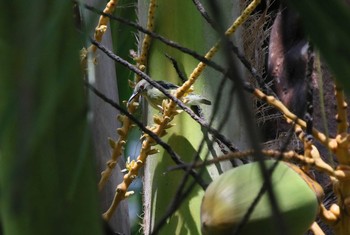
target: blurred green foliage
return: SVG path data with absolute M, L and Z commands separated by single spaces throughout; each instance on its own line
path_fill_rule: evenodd
M 94 164 L 94 159 L 91 155 L 89 132 L 86 119 L 86 100 L 79 62 L 80 37 L 74 27 L 71 1 L 46 1 L 42 0 L 28 1 L 14 0 L 0 3 L 1 12 L 0 17 L 0 84 L 0 218 L 5 234 L 102 234 L 101 222 L 98 204 Z

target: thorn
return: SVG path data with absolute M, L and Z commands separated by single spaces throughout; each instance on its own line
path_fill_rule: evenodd
M 128 80 L 128 83 L 131 88 L 134 88 L 136 84 L 136 83 L 130 80 Z
M 115 149 L 116 145 L 116 143 L 112 138 L 108 137 L 108 142 L 111 148 L 114 149 Z
M 113 169 L 116 165 L 116 161 L 112 160 L 108 160 L 110 161 L 107 161 L 107 164 L 108 168 Z
M 157 115 L 154 115 L 153 118 L 155 123 L 159 125 L 161 124 L 163 119 L 161 119 L 163 118 Z
M 174 123 L 170 123 L 166 125 L 165 128 L 166 129 L 172 128 L 173 127 L 177 125 Z
M 139 69 L 144 72 L 146 70 L 146 66 L 145 65 L 141 65 L 140 64 Z
M 161 137 L 165 136 L 168 132 L 165 130 L 164 130 L 158 135 Z
M 125 115 L 117 115 L 117 119 L 119 122 L 123 122 L 125 117 Z
M 134 194 L 134 191 L 129 191 L 125 193 L 125 198 L 126 198 Z
M 119 128 L 118 127 L 117 132 L 120 136 L 125 136 L 126 135 L 125 131 L 121 128 Z
M 171 120 L 172 119 L 168 116 L 164 117 L 164 119 L 165 122 L 170 122 Z
M 156 154 L 160 152 L 159 150 L 154 148 L 154 149 L 149 150 L 147 153 L 149 155 L 151 155 Z

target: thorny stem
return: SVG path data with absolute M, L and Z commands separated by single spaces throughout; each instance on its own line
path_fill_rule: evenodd
M 158 151 L 155 149 L 151 149 L 152 144 L 156 144 L 152 138 L 147 134 L 143 134 L 148 137 L 146 137 L 146 141 L 143 142 L 141 149 L 140 155 L 137 159 L 136 163 L 129 166 L 129 172 L 125 175 L 122 183 L 118 185 L 114 199 L 110 207 L 102 216 L 107 220 L 109 220 L 113 214 L 113 213 L 119 204 L 120 201 L 126 198 L 128 194 L 127 190 L 129 186 L 136 177 L 140 168 L 144 165 L 147 156 L 155 153 Z M 141 54 L 138 60 L 137 66 L 141 70 L 145 70 L 147 63 L 147 58 L 150 46 L 151 41 L 151 37 L 147 34 L 144 38 L 141 50 Z M 151 0 L 149 6 L 147 28 L 148 31 L 153 31 L 154 25 L 154 19 L 156 4 L 156 0 Z M 136 82 L 140 81 L 140 75 L 136 73 Z M 161 136 L 160 133 L 154 132 L 154 135 Z M 133 100 L 129 106 L 133 106 L 134 102 Z
M 98 189 L 101 191 L 108 181 L 112 173 L 112 172 L 116 165 L 120 156 L 122 155 L 126 141 L 127 135 L 129 131 L 132 126 L 132 121 L 127 117 L 123 115 L 122 115 L 117 118 L 122 122 L 122 127 L 117 129 L 119 136 L 118 140 L 116 141 L 109 139 L 110 145 L 112 148 L 112 152 L 111 159 L 107 162 L 105 171 L 102 171 L 100 180 L 98 184 Z M 134 113 L 136 109 L 137 106 L 131 105 L 127 108 L 129 113 Z
M 118 3 L 118 0 L 110 0 L 103 11 L 104 14 L 101 14 L 98 24 L 95 29 L 94 35 L 94 39 L 98 42 L 100 43 L 102 40 L 103 35 L 104 35 L 107 30 L 107 26 L 109 21 L 109 17 L 106 16 L 106 14 L 112 14 L 114 11 Z M 88 54 L 90 53 L 95 54 L 96 50 L 97 49 L 95 45 L 91 45 L 88 49 L 83 48 L 81 51 L 81 66 L 84 71 L 87 67 L 87 62 Z
M 132 122 L 128 117 L 124 116 L 120 116 L 120 120 L 122 124 L 122 127 L 117 129 L 119 135 L 119 139 L 116 141 L 110 139 L 111 146 L 113 150 L 111 158 L 107 163 L 106 169 L 101 173 L 101 177 L 100 181 L 98 185 L 99 190 L 101 190 L 107 182 L 111 175 L 114 168 L 119 158 L 123 152 L 123 147 L 126 143 L 126 139 L 129 131 L 132 127 Z M 147 57 L 151 41 L 151 37 L 147 34 L 144 38 L 141 50 L 141 54 L 137 61 L 137 66 L 143 71 L 147 63 Z M 147 25 L 147 31 L 153 31 L 154 25 L 154 16 L 156 4 L 155 5 L 156 0 L 151 0 L 149 7 L 149 15 Z M 128 113 L 134 113 L 137 107 L 137 106 L 133 105 L 133 100 L 132 103 L 128 108 Z M 101 15 L 100 21 L 106 22 L 106 19 L 110 18 L 106 15 Z M 140 81 L 140 75 L 136 74 L 136 81 Z M 104 11 L 102 12 L 106 14 L 110 14 L 112 12 Z M 96 51 L 97 46 L 93 44 Z M 96 42 L 101 42 L 97 40 L 95 35 Z
M 98 189 L 101 191 L 106 184 L 112 173 L 112 172 L 116 165 L 120 156 L 122 155 L 124 146 L 126 143 L 127 134 L 132 124 L 128 119 L 121 116 L 120 120 L 122 123 L 122 127 L 117 129 L 119 136 L 118 140 L 116 141 L 109 139 L 109 142 L 112 148 L 112 153 L 111 158 L 106 165 L 106 170 L 102 171 L 100 180 L 98 184 Z M 101 15 L 97 26 L 95 30 L 94 37 L 95 40 L 100 43 L 102 40 L 102 38 L 107 29 L 107 25 L 109 21 L 109 17 L 105 15 Z M 104 8 L 103 13 L 108 14 L 112 14 L 119 0 L 110 0 L 107 4 L 105 10 Z M 93 43 L 88 49 L 88 52 L 92 52 L 95 53 L 97 48 Z M 132 113 L 135 109 L 135 107 L 130 107 L 128 111 Z
M 147 67 L 147 59 L 152 37 L 148 34 L 147 33 L 144 37 L 142 44 L 141 53 L 139 57 L 138 59 L 137 57 L 137 67 L 142 70 L 144 69 L 141 69 Z M 156 0 L 151 0 L 149 6 L 148 15 L 147 26 L 147 30 L 151 32 L 154 30 L 155 9 L 156 7 Z M 138 82 L 142 78 L 138 75 L 136 75 L 136 82 Z
M 117 142 L 112 141 L 114 140 L 109 140 L 111 145 L 113 146 L 113 152 L 111 158 L 107 163 L 106 169 L 101 173 L 101 177 L 100 181 L 98 185 L 99 190 L 101 190 L 107 182 L 111 174 L 113 169 L 117 163 L 119 156 L 121 156 L 123 149 L 124 144 L 125 146 L 126 140 L 127 131 L 132 123 L 125 121 L 123 123 L 123 128 L 118 128 L 119 138 Z M 94 40 L 99 43 L 102 41 L 103 36 L 107 30 L 107 26 L 109 22 L 109 18 L 105 14 L 112 14 L 114 11 L 118 3 L 118 0 L 110 0 L 103 11 L 104 15 L 101 15 L 99 19 L 98 24 L 95 29 L 94 36 Z M 84 71 L 87 67 L 87 59 L 89 53 L 95 54 L 97 47 L 93 44 L 87 49 L 84 48 L 81 52 L 81 65 Z M 128 110 L 131 111 L 133 110 Z
M 97 26 L 95 29 L 94 37 L 96 41 L 101 42 L 102 40 L 102 38 L 107 29 L 107 25 L 109 22 L 109 18 L 104 15 L 101 15 Z M 107 4 L 103 12 L 107 14 L 111 14 L 114 12 L 115 8 L 118 3 L 118 0 L 110 0 Z M 97 48 L 93 45 L 91 45 L 91 51 L 95 53 Z

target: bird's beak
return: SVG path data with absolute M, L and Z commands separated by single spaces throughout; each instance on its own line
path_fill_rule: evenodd
M 134 91 L 130 98 L 129 99 L 127 103 L 127 106 L 129 106 L 129 105 L 139 93 L 138 91 Z

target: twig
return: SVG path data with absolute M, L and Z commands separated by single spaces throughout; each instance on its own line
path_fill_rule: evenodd
M 203 5 L 200 1 L 201 0 L 192 0 L 197 9 L 205 20 L 206 20 L 207 24 L 208 22 L 214 30 L 216 28 L 214 22 L 210 17 L 206 10 L 205 9 Z
M 167 54 L 164 55 L 171 61 L 176 72 L 180 78 L 183 84 L 187 79 L 187 78 L 183 72 L 179 67 L 179 66 L 177 62 L 174 58 Z

